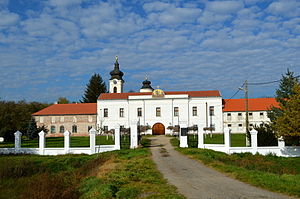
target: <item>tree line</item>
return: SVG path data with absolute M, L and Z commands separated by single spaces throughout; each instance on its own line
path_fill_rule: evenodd
M 32 116 L 32 114 L 53 104 L 48 103 L 32 102 L 28 102 L 24 101 L 13 102 L 15 101 L 0 101 L 0 137 L 4 137 L 4 141 L 10 141 L 14 140 L 14 133 L 19 130 L 28 138 L 32 139 L 38 136 L 38 132 L 42 130 L 47 131 L 49 130 L 44 127 L 37 127 L 36 122 Z M 81 100 L 78 102 L 83 103 L 96 103 L 98 98 L 101 93 L 105 93 L 107 91 L 106 86 L 101 77 L 100 74 L 93 74 L 90 79 L 87 85 Z M 68 99 L 64 97 L 59 97 L 57 101 L 58 104 L 67 104 L 71 102 Z

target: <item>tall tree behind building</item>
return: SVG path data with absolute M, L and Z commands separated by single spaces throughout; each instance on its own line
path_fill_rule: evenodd
M 294 94 L 295 94 L 293 89 L 296 84 L 298 83 L 299 79 L 293 74 L 295 73 L 288 70 L 290 69 L 287 69 L 287 71 L 282 77 L 279 84 L 279 88 L 276 91 L 276 95 L 275 97 L 277 102 L 279 102 L 283 107 L 285 104 L 287 99 L 291 99 L 289 98 Z M 281 116 L 282 116 L 283 112 L 282 108 L 272 107 L 271 110 L 268 111 L 268 116 L 272 122 L 275 122 L 278 117 Z
M 105 93 L 107 91 L 106 86 L 101 77 L 100 74 L 95 74 L 90 78 L 89 82 L 86 86 L 85 92 L 82 100 L 80 101 L 83 103 L 96 103 L 98 98 L 101 93 Z

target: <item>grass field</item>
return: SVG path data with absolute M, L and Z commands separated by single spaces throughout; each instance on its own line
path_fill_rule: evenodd
M 149 148 L 138 148 L 104 153 L 93 155 L 72 155 L 50 156 L 26 155 L 0 155 L 0 198 L 7 198 L 14 199 L 18 198 L 25 199 L 29 198 L 38 199 L 51 199 L 70 198 L 74 199 L 78 198 L 89 199 L 96 198 L 100 199 L 109 198 L 122 198 L 126 199 L 135 198 L 165 198 L 180 199 L 184 197 L 178 194 L 175 187 L 171 186 L 167 182 L 157 170 L 151 158 L 151 154 Z M 143 140 L 144 145 L 150 144 L 147 140 Z
M 290 158 L 278 157 L 271 155 L 264 156 L 260 155 L 253 155 L 250 153 L 242 153 L 229 155 L 224 153 L 206 149 L 182 148 L 178 148 L 179 141 L 174 137 L 171 141 L 172 145 L 178 147 L 175 149 L 192 158 L 200 161 L 206 165 L 225 173 L 230 176 L 245 182 L 262 188 L 295 196 L 300 197 L 300 157 L 296 158 Z
M 205 135 L 204 136 L 204 144 L 224 144 L 224 134 L 213 134 L 212 136 L 209 134 Z M 234 147 L 242 147 L 246 146 L 246 135 L 244 134 L 231 134 L 231 146 Z M 189 140 L 193 140 L 198 139 L 197 134 L 196 136 L 192 135 L 189 135 Z
M 70 139 L 70 147 L 89 147 L 90 145 L 90 137 L 86 136 L 71 136 Z M 63 148 L 64 146 L 64 137 L 46 137 L 46 148 Z M 96 136 L 96 145 L 113 145 L 114 141 L 112 136 Z M 22 140 L 21 146 L 24 148 L 39 148 L 39 143 L 38 145 L 39 140 L 37 139 L 33 139 L 35 140 Z M 0 148 L 13 148 L 14 146 L 14 142 L 7 142 L 3 143 L 0 143 Z

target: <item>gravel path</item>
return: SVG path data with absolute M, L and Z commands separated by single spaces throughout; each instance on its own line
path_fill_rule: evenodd
M 161 136 L 151 137 L 151 145 L 152 157 L 156 164 L 158 169 L 169 182 L 177 187 L 179 192 L 190 199 L 257 199 L 261 198 L 266 199 L 278 199 L 293 198 L 264 190 L 263 190 L 228 177 L 214 170 L 207 167 L 195 160 L 193 160 L 185 156 L 174 150 L 170 143 L 169 137 Z

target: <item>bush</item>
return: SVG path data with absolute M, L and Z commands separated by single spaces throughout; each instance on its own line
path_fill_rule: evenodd
M 277 146 L 278 144 L 277 138 L 275 134 L 271 125 L 263 123 L 263 124 L 258 127 L 258 126 L 253 127 L 258 131 L 257 140 L 258 138 L 258 146 Z

